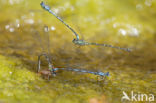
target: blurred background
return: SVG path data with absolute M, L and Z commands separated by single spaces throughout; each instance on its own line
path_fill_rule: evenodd
M 75 30 L 79 33 L 81 39 L 83 39 L 88 42 L 92 42 L 109 44 L 126 48 L 132 48 L 132 52 L 126 52 L 121 50 L 99 46 L 78 46 L 72 43 L 74 37 L 73 33 L 52 15 L 40 7 L 41 0 L 0 0 L 0 77 L 0 102 L 5 103 L 25 103 L 29 102 L 36 103 L 41 103 L 45 102 L 50 103 L 84 103 L 121 103 L 122 91 L 129 93 L 134 90 L 137 93 L 155 94 L 156 82 L 155 80 L 156 76 L 156 11 L 156 0 L 44 0 L 45 4 L 49 5 L 53 11 Z M 110 72 L 110 76 L 103 81 L 98 81 L 95 75 L 70 72 L 61 72 L 54 78 L 49 81 L 46 81 L 36 74 L 37 59 L 39 54 L 51 52 L 52 62 L 55 67 L 69 67 L 97 71 Z M 48 68 L 47 64 L 44 58 L 42 58 L 42 68 Z M 49 26 L 49 32 L 45 32 L 44 27 Z M 48 38 L 50 42 L 48 44 Z

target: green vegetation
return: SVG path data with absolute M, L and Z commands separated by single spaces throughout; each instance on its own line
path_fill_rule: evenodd
M 93 46 L 86 46 L 78 47 L 72 43 L 74 36 L 70 30 L 69 30 L 60 22 L 54 17 L 40 7 L 40 1 L 36 0 L 0 0 L 0 79 L 0 102 L 5 103 L 44 103 L 42 102 L 51 103 L 87 103 L 85 102 L 92 103 L 96 102 L 99 103 L 121 103 L 122 91 L 129 93 L 133 91 L 137 93 L 156 94 L 155 90 L 156 86 L 155 78 L 156 78 L 156 32 L 155 30 L 156 24 L 155 18 L 156 14 L 156 1 L 148 0 L 72 0 L 46 0 L 46 4 L 47 4 L 72 27 L 80 34 L 79 27 L 82 33 L 81 38 L 83 38 L 89 42 L 93 42 L 111 44 L 115 46 L 134 48 L 130 53 L 110 48 Z M 105 72 L 110 72 L 110 76 L 103 81 L 98 81 L 96 76 L 89 74 L 85 74 L 63 71 L 59 72 L 56 77 L 52 77 L 49 81 L 43 79 L 40 75 L 36 73 L 37 57 L 41 52 L 48 52 L 47 41 L 47 33 L 44 32 L 43 27 L 46 25 L 53 28 L 49 33 L 50 37 L 50 51 L 55 67 L 65 67 L 80 68 Z M 45 69 L 48 67 L 45 59 L 42 57 L 42 68 Z

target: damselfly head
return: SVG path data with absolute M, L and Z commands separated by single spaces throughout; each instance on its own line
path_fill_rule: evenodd
M 44 4 L 43 0 L 40 4 L 42 8 L 49 11 L 50 9 L 50 7 Z
M 43 1 L 41 1 L 40 5 L 42 6 L 40 7 L 45 7 L 45 5 Z

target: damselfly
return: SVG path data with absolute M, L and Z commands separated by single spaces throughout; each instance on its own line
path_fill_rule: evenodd
M 38 65 L 37 72 L 43 75 L 46 75 L 48 78 L 49 80 L 50 76 L 56 76 L 57 71 L 61 70 L 68 71 L 79 72 L 83 73 L 87 73 L 97 75 L 101 77 L 102 78 L 107 77 L 105 76 L 109 76 L 109 72 L 103 73 L 105 72 L 95 72 L 87 70 L 81 69 L 77 69 L 73 68 L 75 69 L 71 68 L 58 68 L 54 67 L 52 63 L 51 62 L 51 58 L 48 56 L 50 55 L 48 55 L 44 53 L 44 54 L 39 55 L 38 58 Z M 41 70 L 41 59 L 40 61 L 41 56 L 44 56 L 46 59 L 48 63 L 49 68 L 48 69 L 48 70 L 39 71 Z
M 64 71 L 71 71 L 76 72 L 87 73 L 97 75 L 101 77 L 102 78 L 108 76 L 109 76 L 109 72 L 103 73 L 105 72 L 95 72 L 87 70 L 82 69 L 68 68 L 70 67 L 66 68 L 58 68 L 54 67 L 53 62 L 52 64 L 52 59 L 50 55 L 50 45 L 49 41 L 50 43 L 49 36 L 48 34 L 48 41 L 47 39 L 48 45 L 48 53 L 46 53 L 43 49 L 42 51 L 43 53 L 38 56 L 38 59 L 37 72 L 43 75 L 48 77 L 49 80 L 50 76 L 56 76 L 57 71 L 63 70 Z M 45 57 L 46 60 L 48 64 L 48 70 L 41 70 L 41 58 L 42 56 Z M 46 25 L 44 28 L 45 33 L 48 33 L 48 28 Z M 39 35 L 37 35 L 39 40 L 41 40 L 39 37 Z
M 83 40 L 80 40 L 79 34 L 66 23 L 58 16 L 52 11 L 48 5 L 44 5 L 46 4 L 42 1 L 40 4 L 43 9 L 47 11 L 53 15 L 60 21 L 68 28 L 75 34 L 76 38 L 74 38 L 72 42 L 77 45 L 83 46 L 86 45 L 92 45 L 101 46 L 114 48 L 127 51 L 129 52 L 132 50 L 129 48 L 123 48 L 115 46 L 109 45 L 110 44 L 105 44 L 91 43 L 87 42 Z

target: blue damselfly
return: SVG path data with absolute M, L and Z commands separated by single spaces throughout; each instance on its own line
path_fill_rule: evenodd
M 109 45 L 110 44 L 105 44 L 93 43 L 87 42 L 84 40 L 80 40 L 80 38 L 79 34 L 66 23 L 58 16 L 54 13 L 48 5 L 44 5 L 46 4 L 42 1 L 40 4 L 43 9 L 47 11 L 53 15 L 60 21 L 68 28 L 75 34 L 76 38 L 74 38 L 72 42 L 77 45 L 83 46 L 86 45 L 92 45 L 101 46 L 114 48 L 126 51 L 130 52 L 132 50 L 129 48 L 123 48 L 115 46 Z

